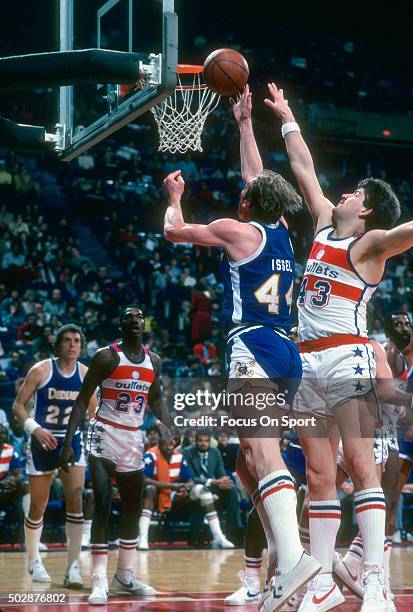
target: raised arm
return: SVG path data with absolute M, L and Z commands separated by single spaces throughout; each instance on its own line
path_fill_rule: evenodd
M 182 243 L 191 243 L 206 246 L 222 246 L 229 250 L 231 255 L 231 245 L 235 245 L 240 243 L 243 230 L 241 222 L 231 219 L 221 219 L 214 221 L 207 225 L 187 223 L 184 221 L 181 204 L 182 195 L 184 191 L 185 183 L 181 175 L 181 171 L 177 171 L 168 175 L 164 181 L 164 186 L 168 199 L 168 207 L 165 214 L 164 223 L 164 236 L 168 241 Z
M 357 263 L 357 258 L 362 259 L 366 257 L 376 262 L 380 260 L 384 266 L 385 261 L 393 256 L 400 254 L 413 248 L 413 221 L 409 221 L 393 228 L 388 230 L 370 230 L 360 239 L 353 249 L 352 258 L 353 263 Z
M 318 229 L 330 224 L 333 205 L 324 195 L 317 178 L 313 161 L 311 154 L 297 126 L 286 126 L 295 122 L 295 118 L 284 96 L 282 89 L 278 89 L 274 83 L 270 83 L 268 86 L 271 99 L 265 99 L 265 104 L 270 107 L 281 120 L 283 126 L 286 131 L 290 127 L 297 128 L 290 131 L 284 136 L 289 159 L 293 173 L 296 178 L 310 212 Z
M 239 98 L 233 105 L 233 109 L 234 115 L 240 130 L 240 148 L 241 170 L 243 180 L 245 184 L 260 173 L 263 169 L 263 165 L 254 134 L 253 130 L 251 113 L 252 107 L 252 95 L 249 90 L 249 86 L 246 85 L 242 94 Z

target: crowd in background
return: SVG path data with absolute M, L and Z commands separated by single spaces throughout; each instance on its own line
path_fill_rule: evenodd
M 53 335 L 60 325 L 71 322 L 81 325 L 87 341 L 83 358 L 87 363 L 99 347 L 117 339 L 120 307 L 135 301 L 142 306 L 146 319 L 145 343 L 162 357 L 164 376 L 170 379 L 214 377 L 224 374 L 225 322 L 223 316 L 219 250 L 191 245 L 173 245 L 163 240 L 162 229 L 166 203 L 162 188 L 163 177 L 179 167 L 187 184 L 182 206 L 187 221 L 207 223 L 220 216 L 235 217 L 241 185 L 238 132 L 229 103 L 225 99 L 207 121 L 203 135 L 204 152 L 180 157 L 156 153 L 157 135 L 151 116 L 146 116 L 66 165 L 58 162 L 53 155 L 30 156 L 0 150 L 0 423 L 10 424 L 10 407 L 17 388 L 33 362 L 53 356 Z M 312 136 L 311 124 L 317 110 L 317 92 L 323 89 L 322 103 L 364 109 L 393 110 L 392 87 L 403 87 L 397 74 L 388 78 L 383 67 L 381 76 L 371 57 L 367 57 L 371 71 L 360 80 L 359 58 L 368 52 L 356 48 L 354 43 L 328 36 L 314 45 L 297 37 L 294 48 L 278 45 L 276 58 L 272 49 L 264 51 L 258 64 L 247 47 L 242 48 L 255 75 L 255 130 L 265 165 L 292 179 L 277 121 L 263 110 L 261 100 L 267 75 L 263 67 L 276 63 L 286 82 L 295 82 L 290 100 L 305 135 Z M 375 176 L 390 181 L 402 204 L 402 220 L 413 218 L 413 174 L 403 151 L 353 144 L 336 151 L 315 139 L 310 144 L 318 163 L 319 181 L 327 196 L 335 202 L 366 176 Z M 382 338 L 384 314 L 399 309 L 413 316 L 413 251 L 392 259 L 372 301 L 369 316 L 369 332 Z M 312 239 L 312 224 L 307 212 L 289 220 L 296 257 L 295 296 L 298 291 Z M 318 70 L 322 57 L 331 53 L 344 70 Z M 195 45 L 200 55 L 204 54 L 206 39 L 199 35 Z M 402 111 L 409 96 L 397 96 Z M 85 240 L 79 228 L 88 228 L 90 240 Z M 55 191 L 50 196 L 50 180 L 55 181 Z M 284 33 L 278 32 L 279 43 Z

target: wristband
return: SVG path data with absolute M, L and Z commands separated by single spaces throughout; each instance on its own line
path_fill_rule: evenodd
M 32 434 L 34 430 L 41 427 L 34 419 L 30 417 L 24 423 L 23 427 L 24 431 L 30 435 Z
M 283 138 L 290 132 L 296 131 L 300 132 L 300 130 L 299 126 L 297 122 L 288 122 L 284 124 L 283 123 L 281 130 L 281 131 Z

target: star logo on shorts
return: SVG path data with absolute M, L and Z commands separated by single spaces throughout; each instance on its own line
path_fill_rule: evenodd
M 95 452 L 98 454 L 102 454 L 103 452 L 103 448 L 99 446 L 97 448 L 96 446 Z
M 362 374 L 365 368 L 363 368 L 359 365 L 358 364 L 355 368 L 353 365 L 353 369 L 355 370 L 355 374 L 363 375 Z
M 94 442 L 97 444 L 100 444 L 102 442 L 102 438 L 101 436 L 97 436 L 94 438 Z
M 355 391 L 360 391 L 360 392 L 364 390 L 365 387 L 359 382 L 358 381 L 356 385 L 354 385 L 355 387 Z
M 102 433 L 104 432 L 104 428 L 101 426 L 99 425 L 95 427 L 95 430 Z
M 363 357 L 363 352 L 358 346 L 353 352 L 356 358 L 357 357 Z

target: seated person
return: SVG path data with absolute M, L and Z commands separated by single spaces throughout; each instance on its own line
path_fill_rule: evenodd
M 164 512 L 168 510 L 178 510 L 192 503 L 199 503 L 202 511 L 206 517 L 213 537 L 212 546 L 216 548 L 234 548 L 233 544 L 226 539 L 221 530 L 218 516 L 214 506 L 213 494 L 201 484 L 195 484 L 192 479 L 192 473 L 183 454 L 174 448 L 174 441 L 167 431 L 161 435 L 158 447 L 154 447 L 144 455 L 145 486 L 143 496 L 143 507 L 139 523 L 139 529 L 138 550 L 148 550 L 148 535 L 152 513 L 154 509 Z
M 184 454 L 187 460 L 189 466 L 194 476 L 193 479 L 195 484 L 202 484 L 205 490 L 211 492 L 217 501 L 218 507 L 223 508 L 226 512 L 227 519 L 230 519 L 229 528 L 235 537 L 237 530 L 242 528 L 239 506 L 238 494 L 236 486 L 226 472 L 221 454 L 219 450 L 211 446 L 211 437 L 209 431 L 200 429 L 196 433 L 195 443 L 189 447 L 185 449 Z

